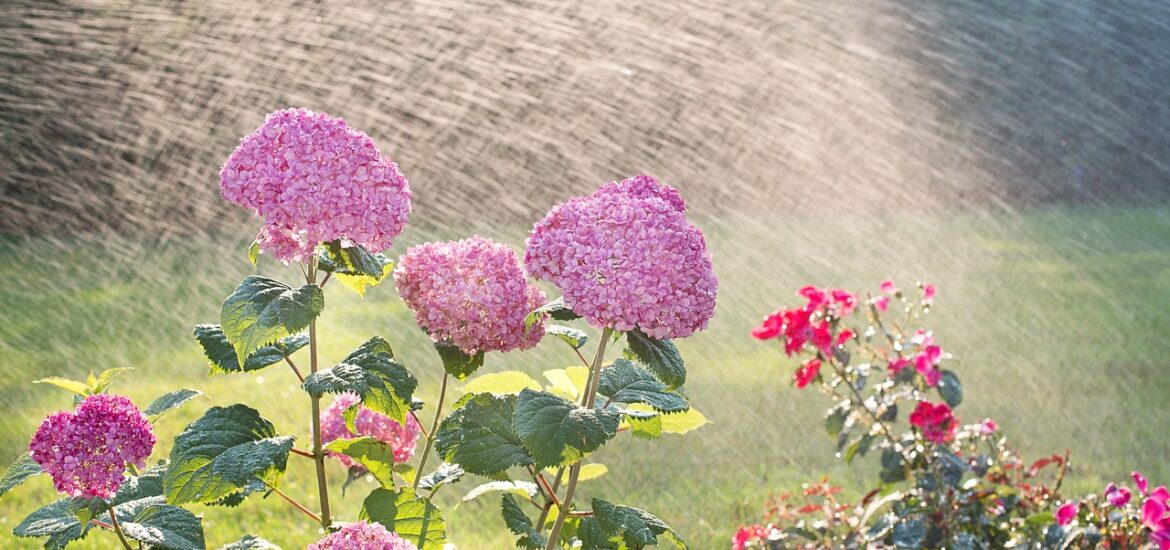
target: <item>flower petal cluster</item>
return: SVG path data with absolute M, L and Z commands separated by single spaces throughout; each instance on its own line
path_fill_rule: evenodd
M 123 473 L 128 463 L 142 468 L 156 441 L 149 421 L 127 397 L 104 394 L 98 394 L 85 398 L 75 411 L 57 411 L 43 420 L 29 446 L 30 455 L 52 478 L 56 489 L 63 494 L 108 499 L 113 497 L 124 481 Z
M 345 238 L 373 251 L 385 250 L 402 230 L 411 209 L 411 192 L 407 181 L 393 161 L 379 152 L 371 138 L 351 128 L 341 119 L 304 109 L 288 109 L 270 113 L 262 125 L 242 140 L 220 170 L 221 194 L 226 200 L 252 210 L 263 219 L 263 227 L 257 238 L 261 249 L 286 262 L 299 261 L 309 256 L 317 243 Z
M 534 277 L 552 282 L 560 289 L 566 306 L 594 325 L 624 331 L 638 329 L 655 338 L 684 338 L 706 327 L 714 313 L 718 283 L 702 232 L 685 219 L 685 204 L 675 189 L 660 183 L 651 176 L 642 175 L 621 181 L 604 184 L 593 194 L 572 199 L 555 207 L 533 227 L 527 242 L 525 264 Z
M 306 550 L 418 550 L 416 545 L 394 533 L 389 532 L 380 523 L 369 523 L 364 521 L 347 524 L 337 531 L 308 546 Z
M 516 253 L 507 246 L 479 236 L 463 240 L 438 243 L 428 243 L 411 248 L 401 258 L 394 272 L 394 278 L 401 297 L 416 314 L 417 323 L 437 341 L 449 341 L 468 353 L 532 348 L 539 342 L 544 332 L 543 322 L 526 330 L 525 321 L 529 313 L 543 305 L 545 298 L 543 292 L 528 280 Z
M 1170 491 L 1164 486 L 1159 486 L 1151 491 L 1147 480 L 1140 472 L 1134 471 L 1132 476 L 1139 491 L 1144 500 L 1141 509 L 1141 521 L 1143 526 L 1149 529 L 1151 542 L 1157 544 L 1160 550 L 1170 549 Z
M 908 419 L 911 425 L 920 428 L 925 439 L 935 443 L 942 444 L 953 440 L 959 424 L 950 407 L 945 403 L 934 404 L 924 401 L 919 403 Z
M 769 340 L 783 335 L 786 355 L 791 356 L 804 350 L 807 343 L 812 342 L 814 347 L 826 355 L 831 354 L 834 341 L 832 318 L 840 318 L 850 315 L 856 307 L 856 297 L 849 292 L 839 289 L 822 289 L 811 286 L 805 286 L 797 294 L 807 299 L 807 303 L 802 307 L 779 310 L 767 316 L 759 326 L 752 331 L 752 336 L 759 340 Z M 836 340 L 838 346 L 853 337 L 853 332 L 846 330 L 837 335 Z
M 354 422 L 356 433 L 347 428 L 344 418 L 344 412 L 361 401 L 359 396 L 351 392 L 346 392 L 338 395 L 330 405 L 320 413 L 322 441 L 327 443 L 335 440 L 369 436 L 385 442 L 393 449 L 395 463 L 407 462 L 413 457 L 421 430 L 413 415 L 408 415 L 405 426 L 385 415 L 360 405 Z M 344 454 L 328 453 L 349 468 L 362 472 L 366 469 L 352 458 Z

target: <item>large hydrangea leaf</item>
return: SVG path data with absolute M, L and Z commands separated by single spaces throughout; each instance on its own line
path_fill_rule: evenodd
M 148 419 L 153 422 L 168 412 L 177 408 L 194 398 L 202 395 L 202 392 L 193 389 L 185 388 L 167 393 L 155 399 L 143 412 Z
M 378 481 L 384 487 L 393 488 L 395 485 L 393 476 L 394 470 L 394 449 L 389 444 L 374 437 L 359 437 L 347 439 L 338 439 L 325 445 L 325 450 L 346 455 L 361 463 Z
M 440 510 L 427 499 L 419 497 L 412 489 L 404 488 L 394 491 L 383 488 L 378 488 L 371 492 L 363 502 L 359 518 L 380 523 L 389 531 L 397 533 L 400 537 L 412 541 L 422 550 L 429 548 L 436 550 L 442 549 L 446 541 L 445 520 Z
M 239 540 L 224 546 L 219 550 L 281 550 L 279 547 L 265 539 L 256 536 L 249 533 Z
M 649 405 L 659 412 L 669 413 L 689 410 L 688 401 L 681 395 L 668 391 L 667 386 L 647 370 L 626 359 L 618 359 L 601 371 L 599 383 L 599 393 L 614 403 L 641 403 Z
M 485 353 L 481 351 L 475 354 L 469 354 L 450 342 L 435 342 L 434 346 L 440 357 L 445 371 L 460 380 L 464 380 L 484 364 Z
M 44 543 L 45 550 L 55 550 L 63 548 L 70 542 L 84 537 L 93 526 L 91 522 L 106 506 L 98 499 L 75 497 L 55 501 L 33 512 L 14 528 L 13 533 L 19 537 L 47 537 Z
M 525 450 L 520 437 L 513 428 L 513 417 L 518 399 L 516 395 L 497 396 L 489 394 L 479 394 L 473 396 L 443 421 L 436 437 L 436 451 L 448 462 L 458 464 L 468 472 L 479 475 L 492 476 L 500 473 L 513 466 L 534 464 L 534 458 Z
M 209 362 L 211 374 L 223 374 L 256 371 L 282 361 L 310 343 L 308 336 L 303 334 L 288 336 L 268 345 L 262 346 L 249 355 L 241 368 L 235 350 L 224 334 L 219 324 L 200 324 L 195 327 L 194 334 Z
M 513 419 L 514 428 L 525 449 L 535 460 L 538 469 L 570 464 L 591 453 L 616 435 L 622 415 L 616 411 L 583 408 L 559 396 L 546 392 L 523 390 L 517 397 Z
M 272 423 L 261 417 L 257 411 L 240 403 L 226 408 L 213 407 L 176 437 L 170 456 L 170 465 L 163 479 L 164 490 L 169 504 L 180 504 L 189 502 L 210 503 L 243 492 L 255 479 L 274 485 L 286 467 L 288 455 L 295 439 L 291 436 L 278 436 Z
M 506 494 L 502 496 L 501 512 L 507 527 L 514 534 L 521 537 L 515 542 L 518 548 L 537 550 L 544 548 L 547 543 L 547 538 L 538 531 L 534 526 L 531 519 L 525 515 L 512 494 Z
M 637 361 L 648 368 L 651 372 L 671 389 L 677 388 L 685 384 L 686 376 L 685 365 L 677 348 L 670 339 L 655 339 L 637 330 L 627 332 L 628 349 Z
M 391 346 L 381 337 L 373 337 L 332 368 L 307 376 L 303 386 L 311 395 L 318 396 L 329 393 L 355 392 L 367 408 L 387 415 L 404 425 L 411 408 L 413 393 L 418 384 L 416 378 L 396 361 Z
M 236 353 L 238 363 L 246 364 L 246 358 L 261 348 L 279 341 L 306 328 L 324 310 L 324 296 L 319 286 L 311 284 L 294 289 L 276 280 L 260 276 L 248 276 L 224 302 L 220 316 L 220 323 L 224 334 Z
M 628 548 L 640 548 L 650 545 L 657 545 L 659 536 L 663 536 L 679 548 L 688 549 L 686 544 L 669 525 L 646 511 L 623 505 L 618 505 L 596 498 L 592 502 L 593 516 L 583 519 L 580 528 L 582 535 L 582 550 L 597 550 L 614 547 L 610 542 L 620 539 Z
M 185 509 L 165 503 L 164 496 L 155 496 L 132 501 L 116 506 L 115 510 L 124 533 L 128 538 L 144 543 L 149 548 L 161 550 L 201 550 L 206 547 L 201 519 Z
M 22 455 L 11 464 L 8 467 L 0 478 L 0 496 L 2 496 L 10 490 L 18 486 L 31 477 L 42 473 L 41 467 L 27 453 Z
M 363 296 L 367 289 L 384 281 L 392 271 L 392 262 L 383 254 L 373 253 L 358 245 L 350 243 L 347 245 L 339 239 L 323 244 L 319 254 L 319 266 L 321 270 L 331 272 L 333 277 L 345 286 Z

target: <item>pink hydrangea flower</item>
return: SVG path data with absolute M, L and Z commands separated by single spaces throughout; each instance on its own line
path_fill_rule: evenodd
M 394 278 L 401 297 L 416 314 L 416 321 L 437 341 L 449 341 L 468 353 L 484 351 L 506 351 L 531 348 L 539 342 L 545 330 L 542 322 L 526 330 L 525 321 L 529 313 L 541 306 L 545 300 L 544 294 L 528 280 L 516 254 L 511 248 L 482 237 L 475 236 L 465 240 L 440 243 L 428 243 L 411 248 L 401 258 L 394 272 Z
M 952 440 L 958 427 L 958 422 L 949 406 L 945 403 L 934 404 L 927 402 L 919 402 L 915 410 L 910 414 L 909 421 L 911 425 L 919 428 L 922 432 L 925 439 L 941 445 Z
M 1069 501 L 1058 508 L 1056 514 L 1057 522 L 1062 526 L 1067 526 L 1075 519 L 1079 510 L 1079 501 Z
M 394 533 L 389 532 L 380 524 L 362 521 L 354 523 L 347 524 L 337 531 L 308 546 L 306 550 L 417 550 L 416 545 Z
M 560 289 L 565 305 L 594 325 L 628 331 L 637 328 L 656 338 L 682 338 L 706 327 L 715 310 L 717 281 L 702 233 L 685 219 L 683 201 L 675 189 L 659 183 L 649 175 L 604 184 L 592 195 L 572 199 L 555 207 L 533 227 L 527 242 L 525 265 L 534 277 L 552 282 Z
M 149 421 L 129 399 L 117 395 L 99 394 L 85 398 L 75 411 L 57 411 L 43 420 L 29 446 L 30 455 L 52 478 L 57 491 L 64 494 L 109 499 L 113 497 L 124 481 L 124 471 L 128 463 L 143 468 L 156 442 Z
M 407 181 L 393 161 L 381 154 L 367 135 L 351 128 L 341 119 L 304 109 L 288 109 L 270 113 L 262 125 L 242 140 L 220 171 L 221 193 L 226 200 L 252 210 L 264 220 L 258 239 L 261 249 L 286 262 L 302 260 L 310 256 L 316 243 L 344 238 L 373 251 L 386 250 L 401 231 L 411 210 L 411 192 Z
M 360 406 L 355 419 L 356 433 L 349 430 L 344 419 L 345 410 L 360 402 L 360 398 L 352 392 L 345 392 L 338 395 L 330 405 L 320 413 L 322 441 L 326 443 L 336 440 L 367 436 L 375 438 L 386 443 L 393 449 L 394 461 L 398 463 L 407 462 L 413 457 L 421 430 L 413 415 L 407 415 L 407 421 L 405 426 L 385 415 Z M 346 454 L 328 453 L 349 468 L 364 471 L 364 467 Z

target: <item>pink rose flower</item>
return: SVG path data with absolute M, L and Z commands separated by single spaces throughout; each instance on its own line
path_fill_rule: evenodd
M 1076 517 L 1079 510 L 1079 502 L 1075 501 L 1069 501 L 1057 509 L 1056 518 L 1060 526 L 1068 526 Z
M 953 440 L 958 427 L 958 422 L 949 406 L 945 403 L 934 404 L 927 402 L 920 402 L 910 416 L 909 421 L 911 425 L 919 428 L 922 432 L 925 439 L 938 444 L 942 444 Z
M 818 358 L 812 358 L 805 362 L 797 371 L 794 376 L 794 384 L 797 388 L 802 389 L 818 376 L 822 363 Z

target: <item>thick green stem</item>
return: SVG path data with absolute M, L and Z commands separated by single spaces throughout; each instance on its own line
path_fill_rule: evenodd
M 320 522 L 323 527 L 328 528 L 331 524 L 331 517 L 329 501 L 328 486 L 325 469 L 325 457 L 323 449 L 320 416 L 320 395 L 310 395 L 311 401 L 311 426 L 313 445 L 312 451 L 315 464 L 319 497 L 321 509 Z M 309 323 L 310 353 L 310 373 L 315 374 L 318 370 L 318 344 L 315 319 Z M 309 284 L 315 284 L 317 272 L 316 255 L 314 252 L 307 269 L 307 280 Z
M 113 530 L 126 550 L 133 550 L 120 525 L 113 507 L 112 504 L 109 508 L 109 513 L 111 520 L 111 526 Z
M 579 461 L 570 466 L 569 477 L 565 495 L 558 508 L 558 514 L 553 526 L 545 550 L 555 550 L 559 545 L 559 537 L 565 521 L 569 515 L 572 501 L 580 474 L 582 463 Z M 598 347 L 591 368 L 586 390 L 582 401 L 583 407 L 590 408 L 594 405 L 606 348 L 608 342 L 612 335 L 613 329 L 605 328 L 602 333 Z
M 432 449 L 434 440 L 433 436 L 436 432 L 441 418 L 448 382 L 450 375 L 444 372 L 434 418 L 430 432 L 431 436 L 428 436 L 423 452 L 420 457 L 420 460 L 413 484 L 413 489 L 417 491 L 421 478 L 424 473 L 424 468 L 429 455 Z M 420 548 L 422 542 L 420 539 Z

